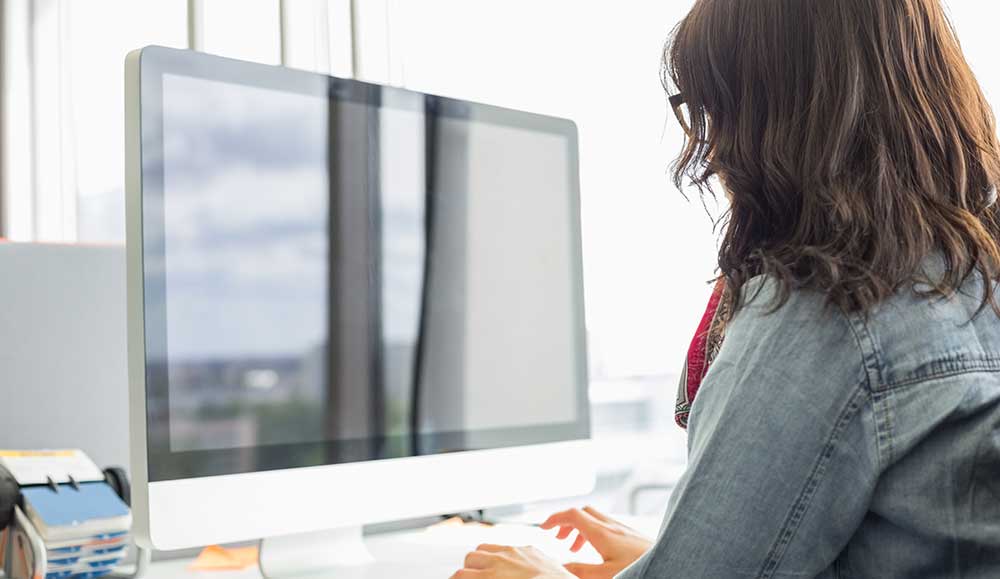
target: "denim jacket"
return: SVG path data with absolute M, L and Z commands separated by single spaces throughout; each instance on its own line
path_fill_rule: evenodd
M 619 575 L 619 579 L 702 578 L 1000 578 L 1000 321 L 989 307 L 976 314 L 982 293 L 981 281 L 971 278 L 955 296 L 946 299 L 922 297 L 911 288 L 900 292 L 865 316 L 826 306 L 819 292 L 793 291 L 789 301 L 775 311 L 771 302 L 778 287 L 774 281 L 756 277 L 746 288 L 747 296 L 761 290 L 730 322 L 724 342 L 693 404 L 689 427 L 689 466 L 671 497 L 658 540 L 649 552 Z

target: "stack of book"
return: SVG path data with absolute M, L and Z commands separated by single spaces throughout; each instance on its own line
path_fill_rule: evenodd
M 103 480 L 95 480 L 101 471 L 78 451 L 60 451 L 28 452 L 0 451 L 0 467 L 20 483 L 20 505 L 15 508 L 13 521 L 0 537 L 0 560 L 8 579 L 90 579 L 110 574 L 128 553 L 131 517 L 129 508 L 112 487 Z M 65 464 L 64 472 L 52 467 Z M 81 483 L 76 477 L 87 477 Z M 45 483 L 38 484 L 44 475 Z M 56 472 L 52 476 L 44 472 Z

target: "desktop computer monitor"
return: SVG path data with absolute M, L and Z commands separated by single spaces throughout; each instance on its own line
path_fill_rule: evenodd
M 126 65 L 128 339 L 133 495 L 137 536 L 144 545 L 164 549 L 355 528 L 364 524 L 588 493 L 595 475 L 586 448 L 589 430 L 576 127 L 567 120 L 273 66 L 243 62 L 184 50 L 150 47 L 129 54 Z

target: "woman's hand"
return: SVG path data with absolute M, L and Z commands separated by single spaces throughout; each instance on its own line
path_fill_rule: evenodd
M 610 579 L 641 557 L 653 544 L 647 539 L 634 530 L 589 507 L 582 509 L 572 509 L 554 514 L 540 526 L 544 529 L 560 528 L 556 538 L 567 539 L 574 529 L 579 532 L 570 550 L 577 553 L 588 541 L 603 558 L 603 563 L 597 565 L 577 563 L 566 564 L 565 568 L 581 579 Z
M 467 555 L 463 568 L 452 575 L 450 579 L 573 579 L 573 575 L 557 563 L 547 558 L 533 547 L 519 548 L 488 544 L 483 544 Z

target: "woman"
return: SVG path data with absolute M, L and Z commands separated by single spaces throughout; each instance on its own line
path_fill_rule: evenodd
M 652 544 L 593 510 L 559 513 L 545 523 L 566 538 L 575 528 L 605 556 L 605 565 L 561 567 L 532 550 L 485 545 L 469 555 L 456 578 L 608 578 L 699 577 L 1000 577 L 1000 311 L 995 286 L 1000 276 L 1000 229 L 995 185 L 1000 181 L 1000 156 L 994 119 L 938 0 L 699 0 L 677 29 L 665 57 L 666 78 L 680 93 L 671 103 L 686 110 L 687 143 L 675 166 L 675 181 L 689 178 L 706 193 L 717 175 L 731 203 L 720 249 L 718 290 L 691 352 L 680 416 L 690 395 L 689 468 L 673 492 L 659 537 Z

